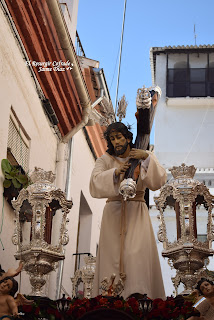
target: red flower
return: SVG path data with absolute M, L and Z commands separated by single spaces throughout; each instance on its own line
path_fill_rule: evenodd
M 185 315 L 188 311 L 188 307 L 183 307 L 180 309 L 180 313 L 183 315 Z
M 125 302 L 124 305 L 125 310 L 129 309 L 130 311 L 130 306 L 128 302 Z
M 170 301 L 165 301 L 167 302 L 167 306 L 174 307 L 175 306 L 175 302 L 172 300 Z
M 66 314 L 69 315 L 71 315 L 73 311 L 74 311 L 76 307 L 74 305 L 70 305 L 70 307 Z
M 28 313 L 32 311 L 32 305 L 24 305 L 22 306 L 23 312 L 24 312 Z
M 56 309 L 50 308 L 51 307 L 47 308 L 47 313 L 50 314 L 54 314 L 55 316 Z
M 40 308 L 38 307 L 36 308 L 34 313 L 36 314 L 34 315 L 39 315 L 40 311 Z
M 106 305 L 108 302 L 109 301 L 105 298 L 101 298 L 99 301 L 100 305 Z
M 176 318 L 180 315 L 180 311 L 179 308 L 175 308 L 173 312 L 172 311 L 171 315 L 172 318 Z
M 102 295 L 100 295 L 94 298 L 98 303 L 101 298 L 102 300 Z
M 102 305 L 98 305 L 94 307 L 93 310 L 95 310 L 103 308 L 103 306 Z
M 123 302 L 120 300 L 116 300 L 118 301 L 114 301 L 114 305 L 116 309 L 117 308 L 118 309 L 123 307 Z
M 171 319 L 172 317 L 171 316 L 171 312 L 170 314 L 169 309 L 163 309 L 162 312 L 163 317 L 166 319 Z
M 81 307 L 79 308 L 77 313 L 78 317 L 80 317 L 84 314 L 86 313 L 86 309 L 83 307 Z
M 165 301 L 160 301 L 157 306 L 158 308 L 158 309 L 162 310 L 166 308 L 166 304 Z
M 156 298 L 158 299 L 154 299 L 153 302 L 153 307 L 156 307 L 159 303 L 163 301 L 162 299 Z
M 147 317 L 150 319 L 152 319 L 154 317 L 158 317 L 160 315 L 160 311 L 157 309 L 153 309 L 149 314 Z
M 128 302 L 131 307 L 138 305 L 138 301 L 133 297 L 129 299 L 128 298 Z

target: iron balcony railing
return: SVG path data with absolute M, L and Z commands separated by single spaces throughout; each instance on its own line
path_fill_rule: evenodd
M 86 57 L 84 50 L 82 45 L 77 31 L 76 30 L 76 34 L 75 45 L 77 57 L 78 56 Z

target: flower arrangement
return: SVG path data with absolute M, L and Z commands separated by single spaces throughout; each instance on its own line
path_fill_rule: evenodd
M 89 299 L 85 298 L 81 299 L 77 298 L 72 299 L 68 298 L 71 302 L 70 307 L 65 316 L 65 319 L 74 320 L 80 319 L 83 316 L 88 312 L 100 309 L 115 309 L 127 314 L 136 320 L 139 320 L 144 318 L 139 302 L 133 297 L 125 300 L 121 297 L 116 298 L 112 297 L 104 297 L 100 295 L 94 298 Z M 178 298 L 168 297 L 166 300 L 158 299 L 153 300 L 153 308 L 147 315 L 147 320 L 163 320 L 167 319 L 172 320 L 185 320 L 194 314 L 193 302 L 185 300 L 182 297 Z M 34 320 L 39 319 L 56 320 L 61 319 L 61 316 L 57 309 L 55 301 L 49 300 L 45 303 L 38 299 L 32 306 L 22 306 L 20 310 L 25 314 L 21 319 Z
M 142 318 L 142 312 L 139 308 L 139 304 L 137 300 L 135 298 L 131 298 L 127 300 L 125 300 L 121 297 L 116 298 L 108 297 L 104 297 L 100 295 L 94 298 L 89 299 L 83 298 L 82 300 L 78 299 L 73 300 L 70 307 L 69 311 L 67 312 L 68 318 L 69 319 L 78 319 L 85 314 L 85 313 L 103 308 L 108 309 L 116 309 L 123 312 L 127 313 L 132 316 L 132 318 L 137 320 Z
M 19 312 L 22 314 L 21 319 L 29 320 L 33 320 L 42 319 L 50 320 L 61 319 L 60 314 L 57 309 L 55 301 L 49 299 L 41 298 L 33 301 L 35 302 L 31 305 L 25 305 L 19 306 Z M 31 300 L 32 298 L 33 297 L 26 296 L 27 299 Z
M 184 300 L 183 298 L 179 299 L 171 297 L 167 297 L 167 299 L 166 300 L 158 299 L 153 300 L 153 307 L 149 314 L 147 315 L 147 319 L 150 320 L 164 320 L 166 319 L 181 320 L 189 318 L 194 312 L 193 306 L 193 302 Z

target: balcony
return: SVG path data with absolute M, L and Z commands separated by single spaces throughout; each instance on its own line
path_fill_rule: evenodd
M 84 50 L 82 45 L 77 31 L 76 32 L 75 47 L 76 52 L 77 56 L 86 57 Z

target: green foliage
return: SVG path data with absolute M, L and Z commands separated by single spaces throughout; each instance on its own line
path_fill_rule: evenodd
M 3 173 L 5 177 L 5 179 L 3 183 L 4 188 L 8 188 L 12 185 L 17 189 L 25 188 L 31 183 L 27 174 L 23 174 L 21 173 L 21 169 L 16 167 L 16 166 L 11 165 L 8 159 L 2 159 L 1 164 L 1 168 Z

